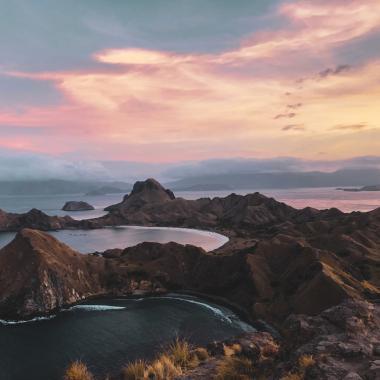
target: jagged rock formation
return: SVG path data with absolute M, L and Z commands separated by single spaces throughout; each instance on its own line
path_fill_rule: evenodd
M 93 206 L 86 202 L 82 201 L 69 201 L 65 203 L 65 204 L 62 208 L 62 210 L 67 211 L 85 211 L 92 210 L 96 209 Z
M 170 190 L 164 189 L 160 183 L 153 179 L 148 179 L 145 181 L 139 181 L 135 183 L 132 190 L 130 194 L 125 196 L 122 202 L 116 205 L 110 206 L 104 209 L 107 211 L 111 211 L 124 216 L 132 210 L 136 212 L 145 206 L 150 205 L 155 205 L 164 203 L 171 200 L 175 199 L 174 194 Z

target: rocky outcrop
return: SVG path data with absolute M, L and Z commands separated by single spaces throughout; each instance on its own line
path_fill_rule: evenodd
M 126 217 L 128 213 L 132 211 L 137 212 L 145 206 L 162 204 L 175 198 L 174 194 L 169 190 L 165 189 L 160 183 L 153 179 L 148 179 L 145 181 L 139 181 L 135 183 L 130 194 L 125 196 L 121 203 L 105 208 L 105 211 L 110 211 L 120 216 Z
M 89 203 L 82 201 L 69 201 L 67 202 L 66 202 L 62 209 L 62 210 L 67 211 L 83 211 L 94 210 L 95 208 L 91 205 Z
M 279 365 L 278 369 L 291 371 L 300 356 L 312 355 L 315 363 L 308 371 L 306 378 L 315 379 L 358 379 L 367 379 L 374 380 L 380 378 L 380 306 L 363 301 L 353 300 L 348 300 L 324 311 L 317 316 L 295 315 L 290 315 L 282 326 L 283 338 L 283 348 L 288 363 Z
M 194 369 L 187 371 L 177 379 L 186 380 L 201 380 L 217 378 L 219 369 L 227 367 L 230 371 L 228 378 L 244 379 L 253 378 L 273 380 L 293 379 L 344 380 L 376 380 L 380 378 L 380 331 L 378 327 L 380 323 L 380 307 L 361 301 L 354 301 L 350 300 L 342 303 L 325 311 L 318 316 L 292 315 L 288 318 L 282 327 L 283 336 L 277 339 L 265 332 L 250 333 L 221 342 L 212 343 L 207 346 L 209 356 L 198 366 Z M 253 372 L 254 378 L 244 374 L 247 369 Z

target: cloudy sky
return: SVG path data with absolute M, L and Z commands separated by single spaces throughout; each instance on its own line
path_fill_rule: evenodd
M 345 160 L 352 157 L 380 155 L 380 0 L 135 0 L 0 0 L 0 157 L 50 157 L 58 162 L 128 161 L 169 165 L 177 161 L 239 158 L 269 159 L 277 157 L 292 157 L 304 160 Z

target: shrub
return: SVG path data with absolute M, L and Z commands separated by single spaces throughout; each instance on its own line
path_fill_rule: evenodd
M 251 380 L 254 376 L 254 367 L 252 361 L 247 358 L 239 357 L 225 357 L 219 365 L 217 370 L 217 374 L 216 379 L 219 380 Z
M 86 365 L 80 361 L 76 361 L 69 365 L 69 366 L 66 371 L 64 376 L 64 380 L 94 380 L 94 378 L 90 371 L 88 369 Z
M 140 360 L 137 360 L 137 361 L 129 363 L 123 368 L 121 372 L 121 376 L 122 380 L 139 380 L 144 379 L 146 367 L 147 366 L 145 362 Z

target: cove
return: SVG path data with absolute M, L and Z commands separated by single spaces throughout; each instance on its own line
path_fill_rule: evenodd
M 255 330 L 229 309 L 195 297 L 173 294 L 165 296 L 135 299 L 104 299 L 92 300 L 76 306 L 47 319 L 15 324 L 0 324 L 0 379 L 5 380 L 60 380 L 67 365 L 73 360 L 80 359 L 87 363 L 91 370 L 101 378 L 111 371 L 117 371 L 129 361 L 139 358 L 149 359 L 177 337 L 184 338 L 197 345 L 204 345 L 215 340 L 227 339 L 242 333 Z
M 136 245 L 143 242 L 149 242 L 166 243 L 171 241 L 183 244 L 190 244 L 201 247 L 207 251 L 213 250 L 221 246 L 227 242 L 228 238 L 220 234 L 212 232 L 206 231 L 182 228 L 162 227 L 119 226 L 90 230 L 69 230 L 49 231 L 49 234 L 78 251 L 82 253 L 100 252 L 108 249 L 119 248 L 124 248 Z M 0 248 L 9 243 L 14 237 L 16 233 L 10 232 L 2 232 L 0 235 Z

